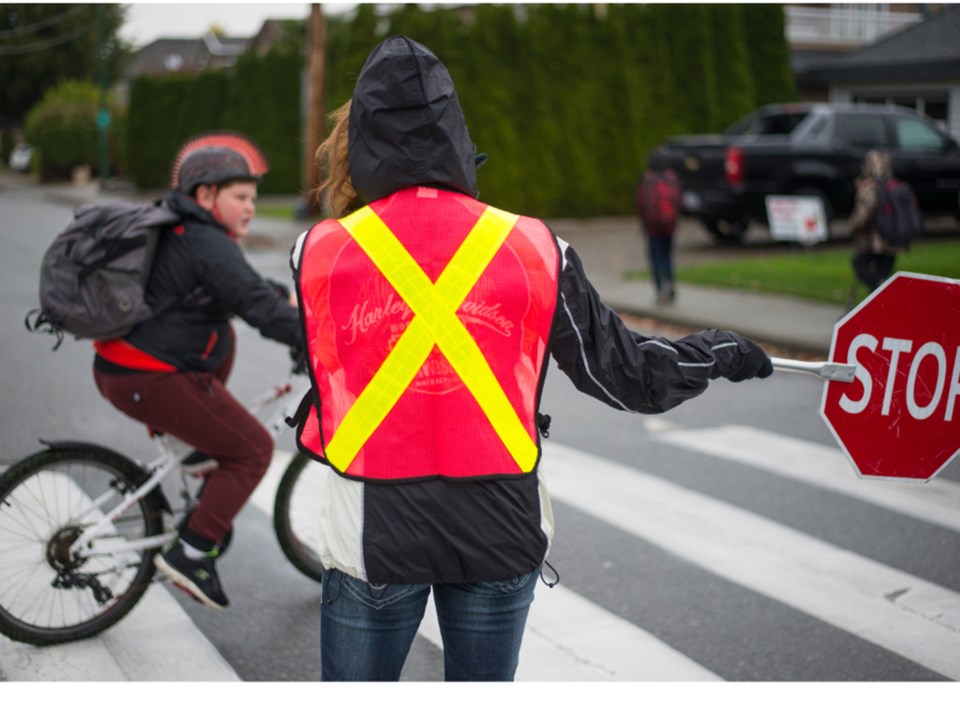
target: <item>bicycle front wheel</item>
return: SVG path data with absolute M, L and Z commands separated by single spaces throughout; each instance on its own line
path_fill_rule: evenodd
M 329 472 L 327 468 L 296 452 L 282 476 L 276 494 L 274 506 L 274 529 L 281 548 L 289 560 L 300 572 L 317 581 L 322 581 L 322 567 L 319 555 L 319 525 L 324 481 Z
M 152 493 L 132 505 L 93 540 L 94 552 L 84 558 L 71 554 L 71 546 L 145 478 L 143 470 L 125 457 L 93 445 L 72 445 L 52 448 L 33 455 L 9 467 L 0 477 L 0 632 L 15 640 L 36 645 L 58 644 L 90 637 L 107 629 L 129 612 L 143 595 L 154 574 L 153 557 L 160 547 L 137 550 L 128 541 L 159 535 L 163 529 L 160 501 Z

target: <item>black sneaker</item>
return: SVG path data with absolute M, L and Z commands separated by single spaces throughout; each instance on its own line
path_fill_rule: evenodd
M 181 460 L 182 470 L 186 473 L 192 475 L 199 475 L 217 468 L 219 464 L 216 460 L 201 451 L 195 450 Z
M 182 545 L 178 542 L 165 553 L 155 555 L 154 563 L 161 572 L 167 575 L 176 586 L 190 595 L 201 604 L 209 605 L 215 609 L 222 610 L 228 606 L 228 600 L 222 589 L 215 567 L 215 556 L 206 556 L 201 559 L 191 559 L 184 554 Z

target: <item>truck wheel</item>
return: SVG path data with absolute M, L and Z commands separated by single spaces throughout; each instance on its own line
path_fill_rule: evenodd
M 718 219 L 704 220 L 704 225 L 707 231 L 711 234 L 711 238 L 719 245 L 734 245 L 742 243 L 747 227 L 747 222 L 741 220 L 729 221 Z

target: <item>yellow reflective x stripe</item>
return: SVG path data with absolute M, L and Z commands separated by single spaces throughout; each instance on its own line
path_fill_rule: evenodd
M 413 312 L 414 317 L 381 366 L 348 412 L 325 450 L 326 456 L 334 466 L 342 470 L 348 467 L 368 439 L 395 405 L 421 368 L 436 344 L 476 400 L 514 460 L 523 471 L 530 471 L 536 463 L 537 449 L 476 343 L 456 313 L 515 225 L 517 216 L 489 207 L 485 211 L 434 284 L 374 211 L 367 206 L 340 221 Z

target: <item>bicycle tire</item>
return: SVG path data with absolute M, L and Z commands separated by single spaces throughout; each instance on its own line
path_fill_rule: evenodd
M 0 475 L 0 632 L 13 640 L 40 646 L 66 643 L 95 636 L 118 622 L 139 602 L 155 574 L 153 557 L 160 547 L 124 553 L 107 553 L 76 560 L 69 555 L 70 544 L 78 538 L 84 526 L 96 520 L 147 477 L 142 468 L 124 456 L 96 445 L 74 444 L 49 448 L 15 463 Z M 151 492 L 113 521 L 113 527 L 93 542 L 101 547 L 113 540 L 154 536 L 163 532 L 162 500 Z
M 273 517 L 275 533 L 281 548 L 287 558 L 301 573 L 318 582 L 322 582 L 322 568 L 317 545 L 317 536 L 321 507 L 322 467 L 301 453 L 296 453 L 282 475 L 275 496 Z

